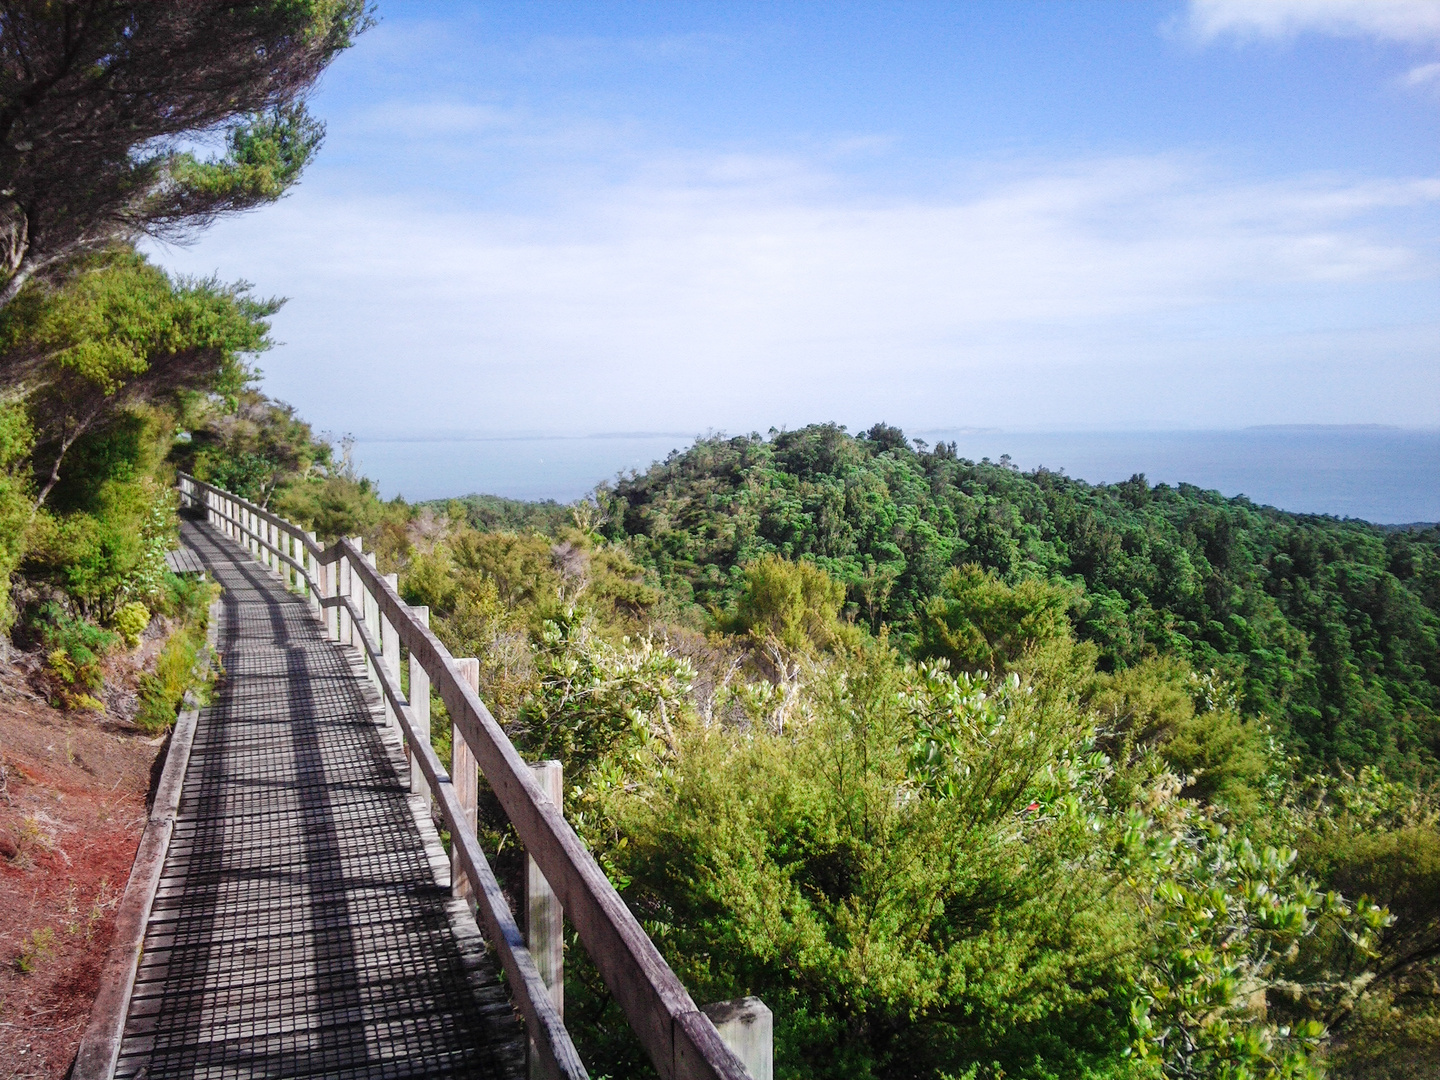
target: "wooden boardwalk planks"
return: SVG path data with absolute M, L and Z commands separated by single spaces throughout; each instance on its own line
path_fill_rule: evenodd
M 225 589 L 217 642 L 226 673 L 213 704 L 200 713 L 175 828 L 150 916 L 116 1072 L 117 1077 L 302 1077 L 517 1076 L 524 1072 L 523 1038 L 491 957 L 463 902 L 450 898 L 448 864 L 422 798 L 411 794 L 402 748 L 352 653 L 326 640 L 309 607 L 246 553 L 206 525 L 185 524 L 185 540 Z

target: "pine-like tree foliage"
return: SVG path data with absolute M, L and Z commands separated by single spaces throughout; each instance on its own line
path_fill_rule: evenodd
M 367 0 L 188 0 L 179 4 L 128 0 L 21 0 L 0 5 L 0 273 L 9 280 L 0 288 L 0 304 L 8 303 L 32 276 L 53 270 L 71 256 L 146 234 L 176 239 L 222 215 L 273 201 L 293 184 L 321 141 L 324 127 L 306 113 L 303 97 L 327 64 L 372 22 Z M 195 144 L 222 137 L 226 148 L 219 155 L 196 156 Z

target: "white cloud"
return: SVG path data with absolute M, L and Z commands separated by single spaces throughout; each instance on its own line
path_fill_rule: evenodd
M 1350 183 L 1321 178 L 1256 184 L 1225 180 L 1192 160 L 1169 157 L 1100 160 L 1044 169 L 965 195 L 901 201 L 861 201 L 802 161 L 731 157 L 655 163 L 639 181 L 575 189 L 542 211 L 504 213 L 403 199 L 343 197 L 308 188 L 261 216 L 221 224 L 194 250 L 167 254 L 169 264 L 201 273 L 218 266 L 292 297 L 276 328 L 291 345 L 265 359 L 273 388 L 323 424 L 361 429 L 642 430 L 757 424 L 845 415 L 863 401 L 888 416 L 932 422 L 1059 423 L 1078 400 L 1112 401 L 1108 409 L 1183 415 L 1190 406 L 1183 385 L 1235 378 L 1264 348 L 1225 345 L 1226 338 L 1371 327 L 1394 292 L 1438 276 L 1434 229 L 1414 228 L 1440 205 L 1440 179 Z M 1138 403 L 1106 390 L 1117 369 L 1148 369 L 1145 386 L 1175 386 L 1176 400 Z M 1406 391 L 1407 408 L 1436 411 L 1435 395 Z M 1283 382 L 1304 382 L 1304 360 L 1297 360 Z M 1098 364 L 1113 373 L 1093 386 L 1086 372 Z M 1006 381 L 1029 395 L 1007 403 Z
M 1282 38 L 1308 32 L 1345 36 L 1373 37 L 1385 40 L 1422 43 L 1440 40 L 1440 3 L 1435 0 L 1191 0 L 1188 15 L 1189 28 L 1204 42 L 1228 35 L 1244 38 Z
M 1440 62 L 1434 62 L 1418 66 L 1410 70 L 1406 75 L 1404 80 L 1406 84 L 1413 87 L 1429 86 L 1440 84 Z

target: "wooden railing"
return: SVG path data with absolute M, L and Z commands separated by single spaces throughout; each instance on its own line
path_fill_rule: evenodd
M 579 1080 L 587 1075 L 534 958 L 475 835 L 474 777 L 448 775 L 429 743 L 429 693 L 432 686 L 445 703 L 457 734 L 455 760 L 471 757 L 489 783 L 527 853 L 555 895 L 586 950 L 663 1080 L 747 1080 L 751 1075 L 669 967 L 582 842 L 482 702 L 471 679 L 429 628 L 427 609 L 409 607 L 399 597 L 394 576 L 380 574 L 358 538 L 346 538 L 322 548 L 315 535 L 233 494 L 182 473 L 178 480 L 183 504 L 205 510 L 207 519 L 308 598 L 331 639 L 357 649 L 392 721 L 399 725 L 413 769 L 418 769 L 451 836 L 453 861 L 469 881 L 480 920 L 501 961 L 515 1003 L 526 1021 L 532 1048 L 532 1075 Z M 401 648 L 409 654 L 411 694 L 402 693 Z

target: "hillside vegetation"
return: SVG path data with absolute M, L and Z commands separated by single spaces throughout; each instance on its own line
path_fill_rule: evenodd
M 857 438 L 830 424 L 764 437 L 706 439 L 603 492 L 608 537 L 624 541 L 672 593 L 709 610 L 732 605 L 743 586 L 742 567 L 767 552 L 812 561 L 845 587 L 847 614 L 876 633 L 884 626 L 916 656 L 939 653 L 955 592 L 966 588 L 954 568 L 971 563 L 1009 582 L 1040 581 L 1059 585 L 1076 635 L 1096 647 L 1101 670 L 1122 671 L 1157 655 L 1180 658 L 1199 671 L 1215 670 L 1238 687 L 1243 712 L 1269 717 L 1310 765 L 1381 766 L 1398 774 L 1432 776 L 1440 745 L 1440 530 L 1388 530 L 1357 521 L 1291 514 L 1188 486 L 1149 485 L 1139 474 L 1120 484 L 1094 486 L 1048 470 L 1023 473 L 1005 463 L 967 462 L 944 443 L 930 449 L 881 424 Z
M 1097 486 L 915 446 L 884 425 L 855 438 L 835 426 L 701 442 L 568 508 L 473 497 L 415 506 L 384 502 L 287 410 L 252 394 L 231 410 L 218 406 L 171 456 L 332 535 L 363 533 L 454 654 L 480 657 L 483 697 L 525 756 L 564 761 L 567 815 L 699 1001 L 758 994 L 776 1011 L 778 1074 L 791 1077 L 1425 1077 L 1440 1058 L 1440 804 L 1434 795 L 1437 535 L 1272 511 L 1189 487 Z M 595 1073 L 644 1076 L 648 1068 L 608 993 L 573 941 L 567 959 L 567 1019 Z M 482 839 L 514 891 L 519 850 L 497 807 L 482 799 Z M 435 700 L 437 749 L 448 757 L 448 727 Z
M 50 508 L 36 511 L 12 590 L 17 632 L 63 643 L 48 662 L 57 701 L 89 707 L 64 681 L 65 661 L 119 647 L 128 603 L 162 604 L 141 568 L 174 524 L 166 479 L 179 466 L 254 499 L 330 538 L 361 533 L 456 656 L 479 656 L 483 696 L 524 755 L 564 762 L 567 815 L 698 1001 L 758 994 L 775 1010 L 779 1075 L 826 1077 L 1424 1077 L 1440 1054 L 1440 803 L 1433 794 L 1437 535 L 1289 515 L 1186 487 L 1095 486 L 915 447 L 884 426 L 857 438 L 829 425 L 764 438 L 710 439 L 567 508 L 476 498 L 415 506 L 386 501 L 292 411 L 246 385 L 124 407 L 73 444 Z M 574 942 L 567 958 L 567 1019 L 596 1075 L 645 1075 L 648 1067 L 609 994 Z M 516 893 L 519 849 L 495 803 L 482 799 L 482 840 Z M 449 724 L 434 700 L 436 749 L 448 760 Z

